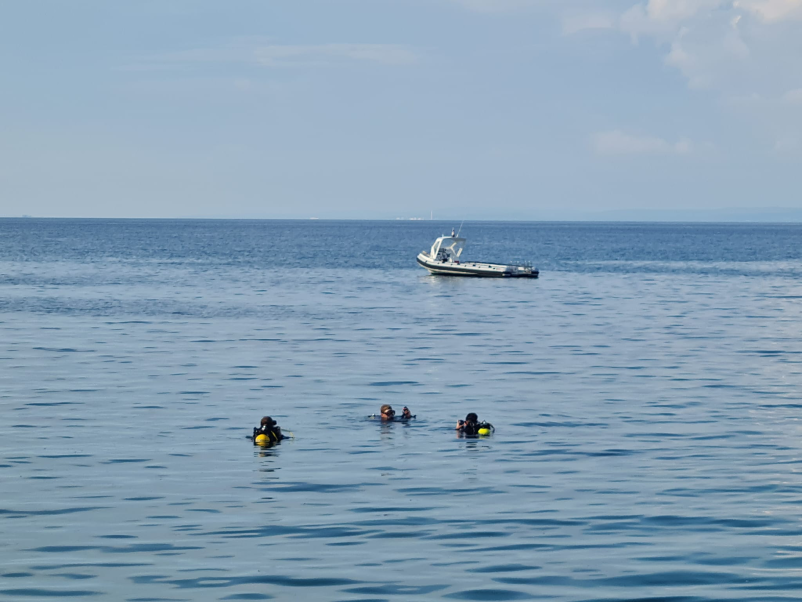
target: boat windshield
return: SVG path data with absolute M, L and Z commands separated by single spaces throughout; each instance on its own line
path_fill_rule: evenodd
M 463 250 L 466 240 L 465 238 L 444 236 L 437 239 L 433 245 L 431 251 L 431 257 L 436 260 L 445 261 L 454 261 L 458 260 Z

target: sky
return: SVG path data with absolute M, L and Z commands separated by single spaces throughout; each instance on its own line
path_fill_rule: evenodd
M 590 219 L 613 216 L 675 216 L 802 212 L 802 0 L 70 0 L 27 0 L 0 3 L 0 216 L 396 219 Z

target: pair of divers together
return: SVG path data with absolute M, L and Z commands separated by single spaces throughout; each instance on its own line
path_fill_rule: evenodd
M 397 420 L 404 421 L 413 419 L 417 416 L 412 415 L 408 407 L 404 406 L 402 410 L 402 415 L 396 418 L 396 414 L 391 405 L 385 404 L 380 407 L 380 419 L 384 422 L 394 421 Z M 374 415 L 370 417 L 376 417 Z
M 252 439 L 255 444 L 262 446 L 271 446 L 288 437 L 282 434 L 281 429 L 271 417 L 266 416 L 261 419 L 260 427 L 254 427 Z M 479 421 L 476 413 L 469 413 L 464 420 L 459 420 L 456 425 L 456 432 L 467 437 L 489 436 L 495 429 L 489 422 Z M 402 411 L 402 415 L 397 417 L 391 405 L 386 404 L 381 406 L 379 417 L 383 423 L 396 421 L 405 422 L 416 418 L 405 405 Z M 377 418 L 375 414 L 368 418 Z
M 492 424 L 483 421 L 479 422 L 478 417 L 476 413 L 469 413 L 464 420 L 459 420 L 456 426 L 456 430 L 460 433 L 466 436 L 473 436 L 488 435 L 495 430 Z M 396 417 L 395 412 L 390 404 L 386 404 L 381 407 L 381 412 L 380 417 L 383 422 L 396 421 L 394 420 L 406 421 L 417 417 L 411 413 L 407 406 L 403 408 L 401 417 Z

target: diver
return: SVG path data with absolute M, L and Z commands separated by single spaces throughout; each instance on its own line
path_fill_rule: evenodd
M 252 439 L 254 443 L 261 445 L 271 445 L 279 442 L 286 437 L 281 433 L 281 429 L 271 417 L 266 416 L 261 419 L 260 427 L 254 427 Z
M 395 412 L 390 404 L 385 404 L 381 406 L 380 412 L 380 416 L 382 421 L 393 421 L 395 417 Z
M 469 436 L 488 435 L 495 430 L 492 424 L 484 421 L 480 422 L 479 423 L 477 413 L 468 413 L 464 421 L 460 420 L 457 422 L 456 429 L 459 433 Z
M 416 416 L 411 414 L 411 412 L 408 407 L 404 406 L 401 417 L 399 418 L 402 420 L 410 420 L 416 418 Z

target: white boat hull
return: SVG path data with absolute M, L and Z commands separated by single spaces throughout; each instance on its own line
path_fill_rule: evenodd
M 478 262 L 465 262 L 449 261 L 441 262 L 433 261 L 427 253 L 420 253 L 417 258 L 417 262 L 431 273 L 438 275 L 507 278 L 536 278 L 540 275 L 538 270 L 528 266 L 507 265 Z

